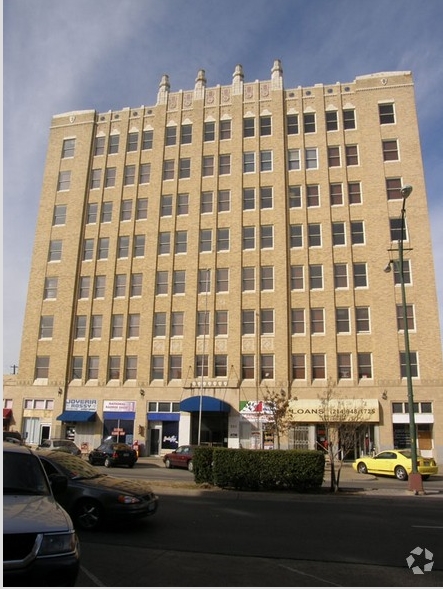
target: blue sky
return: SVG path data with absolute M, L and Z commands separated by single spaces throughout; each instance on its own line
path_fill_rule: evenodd
M 356 76 L 384 71 L 411 70 L 414 77 L 431 223 L 435 265 L 441 320 L 443 324 L 443 108 L 443 1 L 437 0 L 74 0 L 3 0 L 3 232 L 3 372 L 9 374 L 18 363 L 28 281 L 50 123 L 53 115 L 73 110 L 94 109 L 99 112 L 155 104 L 160 78 L 165 73 L 169 75 L 172 91 L 192 89 L 199 69 L 205 69 L 208 86 L 231 84 L 235 65 L 242 63 L 246 81 L 269 80 L 274 59 L 282 60 L 285 87 L 309 86 L 318 83 L 352 82 Z M 404 180 L 413 185 L 413 178 Z

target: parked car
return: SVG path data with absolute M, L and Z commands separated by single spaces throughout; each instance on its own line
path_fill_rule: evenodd
M 401 450 L 389 450 L 383 451 L 372 457 L 363 457 L 354 461 L 352 465 L 355 471 L 362 474 L 376 474 L 394 476 L 400 480 L 407 480 L 409 475 L 412 471 L 411 451 L 407 449 Z M 438 473 L 438 467 L 434 459 L 430 458 L 424 458 L 419 455 L 417 457 L 417 468 L 423 479 L 427 480 L 430 476 Z
M 104 442 L 97 448 L 91 451 L 88 458 L 90 465 L 102 465 L 109 467 L 125 465 L 132 469 L 138 458 L 137 453 L 132 447 L 127 444 L 109 440 Z
M 169 468 L 177 467 L 186 468 L 192 472 L 193 470 L 193 451 L 195 446 L 191 445 L 182 445 L 172 452 L 168 453 L 163 456 L 163 461 L 166 467 Z
M 5 442 L 3 446 L 3 586 L 33 587 L 38 586 L 74 586 L 79 572 L 80 553 L 78 540 L 71 517 L 56 501 L 54 496 L 67 488 L 67 479 L 63 476 L 55 476 L 50 483 L 38 455 L 27 446 Z
M 69 454 L 55 451 L 42 451 L 39 455 L 50 481 L 55 476 L 64 475 L 67 479 L 67 488 L 56 495 L 57 500 L 70 514 L 76 526 L 89 530 L 94 530 L 98 528 L 107 520 L 114 521 L 118 518 L 125 520 L 129 518 L 142 518 L 153 515 L 157 511 L 158 505 L 158 498 L 148 483 L 143 480 L 135 480 L 113 477 L 103 473 L 80 458 Z
M 46 439 L 48 440 L 43 440 L 41 444 L 37 446 L 37 450 L 45 449 L 48 450 L 56 450 L 66 452 L 77 456 L 81 456 L 81 451 L 79 447 L 71 440 L 67 439 Z
M 21 434 L 17 431 L 3 431 L 3 441 L 20 444 L 24 444 Z

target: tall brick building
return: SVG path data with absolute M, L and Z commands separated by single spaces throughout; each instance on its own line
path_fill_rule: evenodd
M 90 109 L 53 116 L 33 255 L 19 369 L 14 385 L 4 389 L 9 418 L 34 444 L 49 436 L 71 436 L 86 450 L 110 434 L 131 443 L 137 440 L 144 454 L 160 454 L 179 443 L 198 442 L 257 448 L 273 442 L 264 435 L 267 420 L 261 402 L 265 391 L 285 391 L 297 418 L 286 442 L 289 447 L 314 448 L 324 437 L 324 425 L 317 405 L 331 382 L 334 397 L 362 404 L 368 413 L 355 442 L 355 454 L 368 451 L 367 441 L 378 449 L 408 446 L 409 436 L 402 303 L 398 273 L 385 274 L 384 268 L 396 255 L 402 199 L 400 188 L 409 183 L 414 189 L 407 202 L 405 281 L 418 442 L 421 453 L 443 459 L 443 369 L 429 220 L 411 72 L 387 72 L 357 77 L 353 82 L 284 89 L 281 63 L 274 62 L 270 81 L 245 82 L 242 67 L 236 66 L 231 85 L 207 88 L 204 70 L 199 71 L 193 90 L 171 92 L 168 75 L 161 80 L 156 104 L 100 113 Z

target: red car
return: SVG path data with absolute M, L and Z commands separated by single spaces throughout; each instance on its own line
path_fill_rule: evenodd
M 175 450 L 163 456 L 163 461 L 166 467 L 169 468 L 177 467 L 186 468 L 192 472 L 193 470 L 193 452 L 194 446 L 190 445 L 184 445 L 179 447 Z

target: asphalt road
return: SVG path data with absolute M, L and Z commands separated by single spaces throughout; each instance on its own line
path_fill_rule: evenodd
M 194 478 L 186 471 L 161 469 L 138 464 L 134 470 L 112 469 L 112 474 L 137 476 L 158 480 L 159 475 L 171 477 L 170 483 L 152 484 L 160 499 L 160 506 L 156 515 L 139 523 L 120 527 L 109 526 L 101 531 L 93 533 L 80 532 L 82 565 L 77 587 L 252 586 L 443 586 L 443 496 L 437 492 L 416 496 L 406 493 L 403 486 L 380 495 L 349 490 L 338 494 L 303 495 L 250 493 L 212 490 L 196 491 L 186 487 Z M 414 562 L 409 568 L 407 559 L 415 548 L 424 549 L 421 555 L 413 554 Z M 432 571 L 422 572 L 431 552 Z M 370 477 L 366 483 L 373 486 L 378 480 Z

